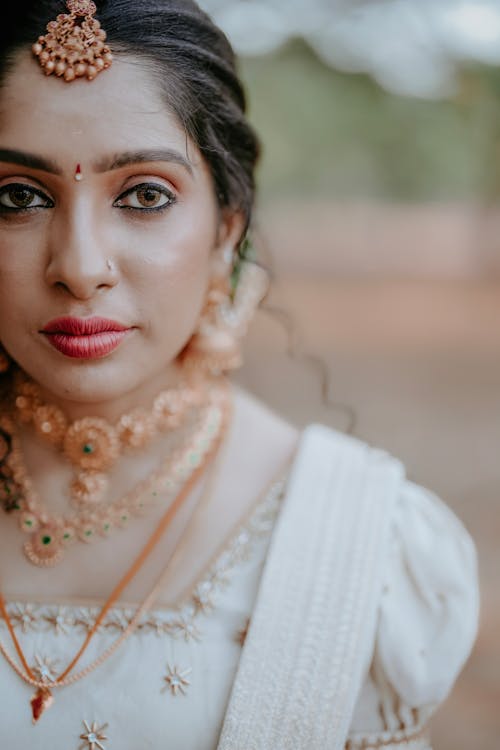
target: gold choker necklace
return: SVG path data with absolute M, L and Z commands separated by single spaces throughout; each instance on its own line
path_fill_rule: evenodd
M 39 388 L 32 382 L 24 380 L 18 384 L 14 412 L 0 417 L 0 494 L 6 510 L 18 512 L 21 530 L 29 536 L 23 548 L 27 557 L 36 566 L 51 567 L 63 560 L 65 550 L 76 540 L 88 543 L 101 536 L 106 537 L 115 529 L 126 527 L 132 518 L 141 516 L 161 498 L 162 504 L 170 500 L 201 462 L 219 433 L 227 387 L 222 380 L 206 381 L 200 385 L 162 392 L 156 399 L 150 414 L 139 410 L 123 416 L 114 427 L 99 418 L 85 418 L 68 425 L 64 415 L 57 407 L 42 403 Z M 79 472 L 71 487 L 71 498 L 76 510 L 68 515 L 52 515 L 43 503 L 26 472 L 16 421 L 31 422 L 39 434 L 63 452 Z M 170 452 L 154 474 L 141 482 L 123 497 L 107 504 L 103 500 L 108 481 L 102 470 L 113 465 L 122 451 L 145 446 L 158 432 L 183 426 L 183 422 L 187 423 L 184 437 L 179 447 Z
M 4 598 L 0 591 L 0 616 L 4 619 L 14 646 L 20 661 L 19 665 L 0 640 L 0 651 L 12 668 L 26 683 L 35 687 L 36 691 L 31 700 L 33 723 L 38 721 L 46 709 L 50 707 L 54 701 L 53 691 L 75 683 L 85 677 L 106 661 L 131 634 L 138 627 L 142 614 L 153 604 L 164 585 L 164 580 L 169 570 L 168 563 L 151 591 L 136 609 L 130 622 L 125 631 L 88 665 L 76 672 L 74 670 L 109 611 L 139 571 L 163 537 L 175 516 L 191 491 L 217 453 L 229 423 L 230 409 L 230 395 L 228 387 L 222 389 L 219 384 L 217 403 L 218 413 L 216 434 L 211 435 L 209 448 L 205 442 L 200 448 L 204 451 L 203 457 L 195 468 L 189 469 L 189 476 L 185 477 L 181 487 L 164 513 L 153 533 L 137 557 L 109 596 L 73 659 L 58 676 L 50 681 L 44 678 L 39 679 L 28 663 L 7 610 Z
M 183 384 L 177 387 L 162 391 L 156 398 L 150 411 L 140 408 L 121 416 L 115 425 L 97 417 L 88 417 L 69 423 L 63 411 L 53 404 L 44 403 L 40 387 L 22 374 L 17 374 L 14 387 L 14 419 L 18 422 L 32 425 L 39 437 L 58 448 L 72 465 L 76 473 L 70 492 L 72 502 L 78 507 L 96 505 L 105 495 L 109 482 L 104 472 L 112 468 L 122 453 L 144 448 L 159 434 L 179 429 L 186 421 L 192 409 L 207 403 L 207 383 Z

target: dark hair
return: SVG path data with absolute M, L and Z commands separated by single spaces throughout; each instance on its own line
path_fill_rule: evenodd
M 161 85 L 167 105 L 175 113 L 186 132 L 198 146 L 210 169 L 219 206 L 241 209 L 249 222 L 254 200 L 255 185 L 254 172 L 259 155 L 259 142 L 245 115 L 246 108 L 245 95 L 236 70 L 235 55 L 225 35 L 192 0 L 105 0 L 97 3 L 97 17 L 107 34 L 107 40 L 115 56 L 125 54 L 144 59 Z M 22 48 L 30 48 L 40 34 L 45 33 L 46 25 L 60 13 L 67 12 L 65 2 L 58 0 L 23 0 L 19 3 L 12 3 L 0 26 L 0 84 L 11 68 L 15 53 Z

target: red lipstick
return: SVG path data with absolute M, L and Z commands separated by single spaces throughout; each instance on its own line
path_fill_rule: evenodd
M 100 317 L 85 318 L 67 317 L 61 317 L 48 322 L 41 331 L 47 338 L 50 344 L 61 353 L 68 357 L 82 359 L 97 359 L 105 356 L 118 347 L 131 328 L 113 320 Z

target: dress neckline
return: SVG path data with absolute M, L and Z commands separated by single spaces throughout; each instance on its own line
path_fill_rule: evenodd
M 237 566 L 250 558 L 258 541 L 270 539 L 285 491 L 288 472 L 282 472 L 269 485 L 235 526 L 206 565 L 203 571 L 175 603 L 158 605 L 153 603 L 140 620 L 137 631 L 155 630 L 157 634 L 183 634 L 186 639 L 196 638 L 195 619 L 201 614 L 207 615 L 215 610 L 217 595 L 229 585 L 231 574 Z M 58 597 L 45 597 L 39 600 L 32 597 L 11 597 L 6 602 L 8 611 L 15 627 L 25 632 L 52 629 L 58 634 L 67 632 L 75 627 L 87 631 L 91 628 L 102 605 L 102 599 L 67 599 L 63 601 Z M 122 601 L 115 604 L 110 610 L 101 626 L 101 630 L 119 632 L 125 630 L 130 623 L 138 605 L 131 602 Z

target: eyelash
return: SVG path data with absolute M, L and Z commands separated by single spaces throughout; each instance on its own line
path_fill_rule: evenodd
M 166 210 L 177 202 L 176 196 L 164 186 L 156 183 L 145 182 L 133 186 L 125 191 L 114 201 L 113 206 L 118 208 L 141 213 L 157 213 Z M 40 209 L 51 208 L 56 204 L 40 190 L 28 184 L 20 183 L 10 183 L 0 188 L 0 213 L 7 214 L 26 214 Z M 120 205 L 120 202 L 141 189 L 146 190 L 164 195 L 168 200 L 163 204 L 159 206 L 147 207 Z M 29 193 L 40 198 L 45 201 L 45 205 L 41 205 L 21 207 L 15 207 L 2 205 L 1 200 L 3 196 L 16 190 L 23 191 Z
M 55 204 L 42 191 L 30 185 L 22 183 L 11 183 L 0 188 L 0 201 L 3 196 L 13 192 L 16 190 L 31 193 L 33 196 L 37 196 L 44 201 L 45 201 L 46 205 L 19 207 L 5 206 L 0 202 L 0 213 L 25 213 L 34 211 L 43 208 L 52 208 Z
M 137 211 L 149 213 L 154 212 L 159 212 L 167 209 L 176 203 L 176 196 L 168 189 L 164 186 L 156 183 L 150 183 L 146 182 L 135 185 L 120 195 L 113 205 L 121 209 L 127 209 L 133 211 Z M 119 202 L 128 196 L 142 189 L 143 190 L 148 190 L 164 195 L 168 200 L 160 206 L 139 208 L 133 206 L 119 205 Z

